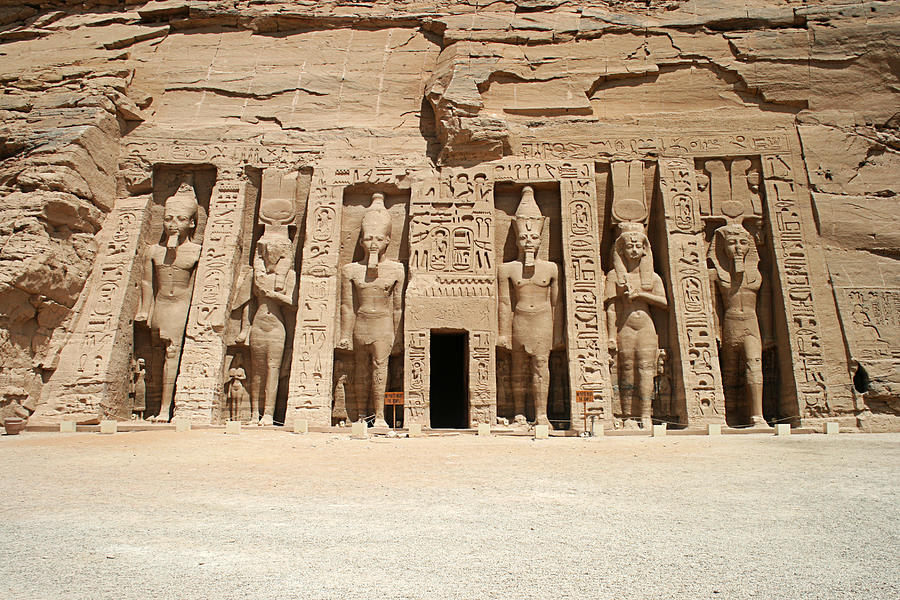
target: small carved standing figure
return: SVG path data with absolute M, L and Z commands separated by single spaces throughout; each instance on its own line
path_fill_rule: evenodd
M 749 397 L 750 425 L 760 428 L 769 428 L 763 416 L 763 395 L 762 340 L 757 312 L 757 297 L 762 284 L 762 277 L 758 267 L 759 257 L 756 245 L 748 231 L 741 224 L 731 223 L 717 229 L 707 255 L 714 268 L 709 272 L 723 301 L 721 368 L 726 395 L 731 398 L 739 397 L 741 390 L 741 370 L 743 366 L 745 390 Z
M 249 337 L 251 360 L 250 394 L 251 422 L 257 422 L 261 425 L 272 425 L 283 358 L 286 336 L 285 319 L 282 308 L 293 306 L 296 277 L 292 265 L 292 244 L 286 235 L 263 235 L 258 242 L 253 271 L 253 294 L 256 299 L 256 311 L 248 328 L 246 317 L 242 324 L 242 330 L 236 341 L 241 344 Z
M 357 396 L 360 400 L 360 416 L 368 414 L 369 405 L 375 407 L 375 427 L 388 427 L 384 410 L 384 394 L 386 390 L 389 358 L 395 342 L 398 338 L 402 313 L 402 297 L 406 271 L 401 263 L 386 258 L 386 251 L 391 241 L 391 217 L 384 205 L 384 194 L 375 193 L 362 221 L 361 244 L 366 254 L 362 261 L 346 264 L 342 270 L 341 305 L 341 333 L 338 348 L 346 350 L 354 349 Z M 365 373 L 371 373 L 371 385 L 367 385 Z
M 347 378 L 347 374 L 341 374 L 334 385 L 333 400 L 332 421 L 338 423 L 345 423 L 349 422 L 349 418 L 346 407 L 346 399 L 345 386 Z
M 512 389 L 515 421 L 520 424 L 525 423 L 525 404 L 527 389 L 530 388 L 534 402 L 536 423 L 553 428 L 546 414 L 549 391 L 549 358 L 553 343 L 554 316 L 559 292 L 558 267 L 555 263 L 537 258 L 544 223 L 544 219 L 535 200 L 533 188 L 525 186 L 515 216 L 516 241 L 518 249 L 518 260 L 502 264 L 499 269 L 499 283 L 498 346 L 511 349 Z
M 619 225 L 621 232 L 615 243 L 614 258 L 614 269 L 608 272 L 605 291 L 609 349 L 611 354 L 618 354 L 619 391 L 626 428 L 637 426 L 633 419 L 640 418 L 642 428 L 650 428 L 652 424 L 652 405 L 658 353 L 658 337 L 650 310 L 651 305 L 665 310 L 668 305 L 661 277 L 653 271 L 653 260 L 649 242 L 640 223 L 625 223 Z
M 152 420 L 166 422 L 169 418 L 193 289 L 194 276 L 202 247 L 191 240 L 197 222 L 198 204 L 192 188 L 186 184 L 182 184 L 178 191 L 166 201 L 164 209 L 164 231 L 167 237 L 165 245 L 159 243 L 147 249 L 144 257 L 140 304 L 135 321 L 146 322 L 151 329 L 156 330 L 165 347 L 161 404 L 160 411 Z
M 146 409 L 146 386 L 145 377 L 146 373 L 145 366 L 145 361 L 142 357 L 133 361 L 132 370 L 132 414 L 140 416 Z
M 236 367 L 229 370 L 228 378 L 225 392 L 228 403 L 230 421 L 245 421 L 248 410 L 249 396 L 244 385 L 246 377 L 245 370 L 241 367 Z

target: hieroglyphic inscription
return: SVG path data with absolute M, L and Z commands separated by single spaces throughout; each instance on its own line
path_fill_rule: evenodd
M 820 321 L 813 303 L 813 288 L 810 281 L 809 261 L 807 256 L 805 228 L 801 217 L 797 190 L 790 158 L 778 154 L 762 156 L 769 218 L 769 226 L 774 248 L 787 321 L 798 405 L 802 416 L 820 415 L 829 412 L 829 401 L 825 375 L 823 350 L 819 334 Z
M 278 145 L 229 143 L 211 143 L 203 141 L 189 141 L 177 139 L 143 138 L 136 138 L 129 141 L 125 148 L 125 156 L 134 155 L 152 164 L 161 163 L 187 163 L 196 164 L 205 163 L 233 165 L 238 164 L 246 164 L 266 166 L 282 166 L 293 167 L 310 162 L 321 152 L 323 146 L 312 144 L 296 145 L 276 144 Z
M 561 207 L 563 218 L 563 247 L 565 256 L 566 282 L 567 332 L 571 389 L 570 407 L 572 415 L 578 415 L 580 409 L 575 396 L 575 390 L 590 390 L 600 392 L 607 404 L 611 398 L 608 358 L 602 312 L 601 294 L 603 274 L 599 261 L 599 237 L 597 229 L 597 212 L 593 165 L 588 163 L 571 164 L 565 163 L 559 167 L 561 193 Z M 573 417 L 572 429 L 583 428 L 583 423 Z M 613 414 L 608 406 L 605 415 Z
M 900 289 L 895 288 L 857 287 L 835 287 L 835 294 L 841 313 L 844 327 L 848 334 L 846 338 L 848 342 L 851 358 L 864 364 L 870 376 L 876 376 L 884 372 L 891 373 L 900 361 Z
M 66 413 L 85 413 L 113 419 L 129 419 L 131 410 L 128 401 L 128 374 L 130 370 L 130 349 L 132 341 L 131 317 L 135 310 L 136 295 L 128 292 L 134 289 L 138 252 L 142 231 L 149 219 L 147 197 L 119 199 L 97 237 L 100 251 L 89 279 L 82 292 L 83 301 L 79 304 L 84 307 L 66 344 L 62 347 L 57 369 L 44 391 L 44 396 L 54 411 Z
M 314 177 L 307 210 L 307 227 L 302 257 L 297 316 L 285 424 L 291 427 L 296 418 L 307 418 L 311 424 L 329 426 L 331 417 L 331 398 L 336 301 L 337 292 L 342 186 L 332 185 L 330 179 L 343 179 L 341 170 L 336 173 L 317 172 Z
M 429 371 L 427 359 L 429 352 L 430 341 L 429 330 L 406 330 L 405 335 L 406 344 L 405 361 L 405 392 L 406 398 L 404 423 L 419 423 L 426 427 L 430 425 L 429 404 Z
M 669 263 L 668 267 L 673 304 L 672 310 L 678 333 L 678 344 L 675 350 L 680 363 L 684 394 L 684 405 L 679 401 L 678 408 L 690 423 L 700 420 L 706 422 L 723 422 L 725 417 L 724 400 L 714 326 L 713 311 L 703 240 L 703 224 L 699 213 L 693 165 L 691 161 L 679 158 L 660 158 L 659 163 L 659 181 L 665 216 Z
M 601 156 L 636 157 L 656 156 L 660 154 L 675 155 L 720 155 L 784 151 L 790 146 L 783 132 L 773 131 L 735 133 L 687 133 L 680 135 L 624 135 L 594 139 L 588 143 L 548 141 L 524 137 L 513 146 L 513 153 L 527 160 L 590 160 Z
M 208 423 L 224 398 L 222 374 L 226 351 L 223 335 L 228 302 L 231 295 L 240 253 L 245 205 L 244 181 L 232 179 L 217 182 L 211 199 L 200 258 L 197 267 L 192 300 L 186 331 L 185 343 L 176 384 L 175 403 L 175 415 Z
M 495 424 L 497 415 L 496 398 L 496 387 L 495 342 L 493 332 L 485 331 L 470 331 L 469 378 L 469 418 L 470 426 L 475 427 L 480 423 Z

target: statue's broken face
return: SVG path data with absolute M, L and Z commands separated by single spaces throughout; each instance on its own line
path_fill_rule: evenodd
M 177 235 L 180 239 L 184 239 L 195 226 L 194 207 L 185 202 L 173 202 L 171 201 L 166 203 L 164 211 L 163 223 L 165 231 L 169 236 L 173 236 Z
M 290 246 L 284 243 L 268 243 L 263 249 L 263 260 L 267 271 L 271 273 L 282 259 L 287 256 Z

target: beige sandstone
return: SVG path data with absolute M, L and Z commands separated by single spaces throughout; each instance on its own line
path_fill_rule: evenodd
M 3 2 L 0 14 L 0 413 L 43 422 L 180 418 L 195 423 L 235 422 L 329 427 L 372 416 L 374 425 L 464 428 L 546 425 L 578 433 L 592 417 L 605 427 L 812 424 L 830 420 L 865 430 L 900 429 L 900 276 L 896 209 L 900 113 L 896 67 L 899 8 L 889 1 L 709 0 L 509 0 L 462 3 L 439 0 L 345 2 L 60 0 Z M 517 212 L 527 196 L 530 223 Z

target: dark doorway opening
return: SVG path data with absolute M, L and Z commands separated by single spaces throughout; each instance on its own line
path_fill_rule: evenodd
M 468 428 L 468 380 L 467 357 L 467 334 L 463 332 L 448 333 L 444 332 L 432 332 L 430 340 L 430 419 L 432 428 Z

